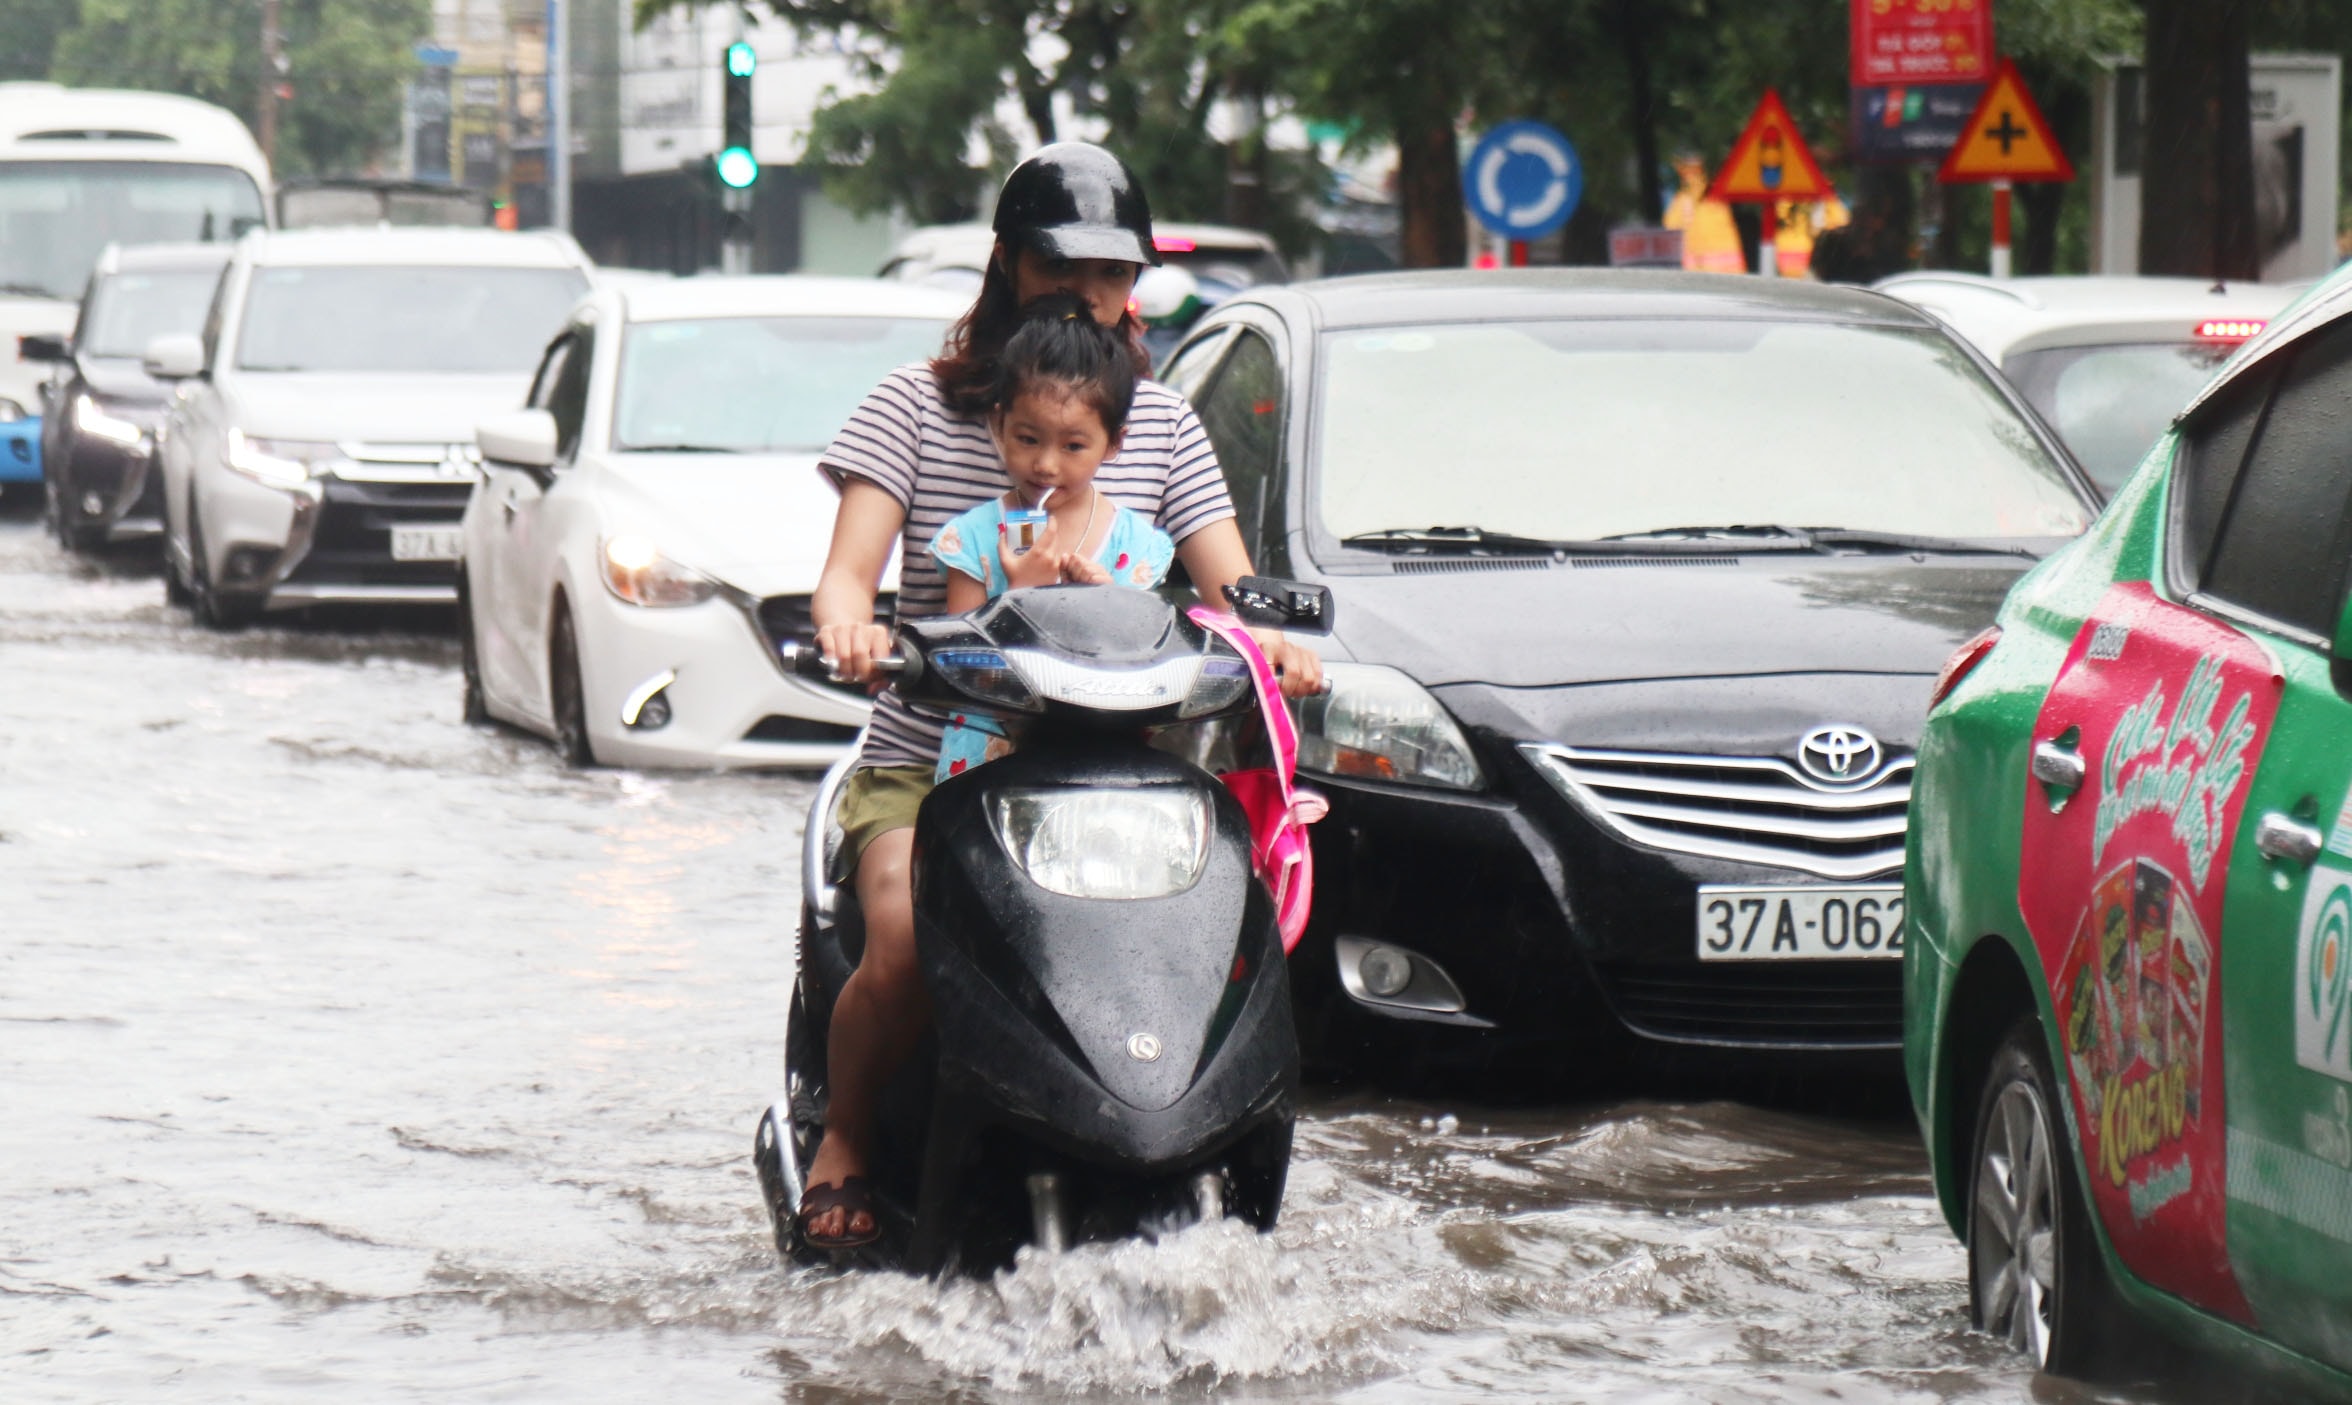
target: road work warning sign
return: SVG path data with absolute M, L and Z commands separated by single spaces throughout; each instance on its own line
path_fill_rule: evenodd
M 1995 181 L 2071 181 L 2075 170 L 2012 63 L 2004 58 L 1939 171 L 1939 180 L 1945 184 Z
M 1744 128 L 1709 189 L 1709 197 L 1733 202 L 1814 201 L 1828 198 L 1834 191 L 1794 124 L 1776 91 L 1768 89 Z

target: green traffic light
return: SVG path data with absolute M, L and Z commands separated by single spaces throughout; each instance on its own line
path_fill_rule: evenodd
M 742 146 L 732 146 L 722 151 L 716 159 L 717 175 L 723 184 L 736 189 L 749 188 L 755 181 L 759 172 L 758 163 L 750 151 Z
M 730 44 L 725 53 L 726 72 L 735 77 L 749 77 L 754 73 L 757 65 L 757 56 L 752 46 L 747 41 L 739 40 Z

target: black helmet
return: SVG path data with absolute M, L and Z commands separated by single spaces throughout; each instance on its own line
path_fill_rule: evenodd
M 1043 148 L 1012 170 L 1000 191 L 992 228 L 1008 249 L 1028 246 L 1052 258 L 1101 259 L 1156 265 L 1161 262 L 1153 240 L 1151 216 L 1145 194 L 1129 168 L 1108 150 L 1083 142 L 1059 142 Z

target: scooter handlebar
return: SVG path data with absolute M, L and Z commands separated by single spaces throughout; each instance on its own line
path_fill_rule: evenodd
M 816 646 L 791 640 L 779 647 L 779 657 L 785 668 L 795 676 L 813 681 L 840 683 L 848 681 L 837 672 L 838 660 L 826 658 Z M 886 677 L 896 677 L 905 670 L 907 660 L 901 655 L 887 655 L 874 659 L 876 671 Z

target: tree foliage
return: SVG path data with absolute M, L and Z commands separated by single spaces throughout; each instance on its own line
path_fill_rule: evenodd
M 413 42 L 432 31 L 431 0 L 283 0 L 280 21 L 294 97 L 280 106 L 278 174 L 353 174 L 397 140 L 404 84 L 415 68 Z M 45 76 L 70 84 L 179 92 L 227 107 L 253 124 L 262 76 L 258 7 L 249 0 L 79 0 L 68 22 L 59 28 Z M 0 6 L 0 24 L 13 11 L 58 8 L 31 0 L 8 0 Z
M 1849 161 L 1848 0 L 997 0 L 756 0 L 801 29 L 850 38 L 865 56 L 872 92 L 833 100 L 817 117 L 815 146 L 839 195 L 863 210 L 892 206 L 929 219 L 969 213 L 990 179 L 1033 143 L 1100 132 L 1138 167 L 1165 215 L 1273 225 L 1296 245 L 1320 178 L 1312 159 L 1266 150 L 1257 114 L 1320 118 L 1353 133 L 1356 146 L 1395 145 L 1408 262 L 1457 263 L 1463 226 L 1456 152 L 1464 130 L 1511 115 L 1545 119 L 1569 134 L 1586 159 L 1586 203 L 1570 233 L 1570 253 L 1594 256 L 1609 224 L 1658 218 L 1671 156 L 1684 150 L 1718 162 L 1766 87 L 1776 88 L 1844 191 L 1901 214 L 1895 257 L 1908 258 L 1913 204 L 1946 211 L 1931 258 L 1981 258 L 1985 200 L 1971 187 L 1938 193 L 1918 168 L 1857 168 Z M 2352 45 L 2352 5 L 2340 0 L 1996 0 L 1996 46 L 2015 61 L 2070 152 L 2088 157 L 2092 85 L 2103 59 L 2139 53 L 2148 7 L 2224 5 L 2251 13 L 2255 43 L 2341 52 Z M 2080 183 L 2025 188 L 2021 267 L 2040 272 L 2083 257 L 2088 200 Z M 640 17 L 702 0 L 637 0 Z M 999 121 L 1007 93 L 1024 120 Z

